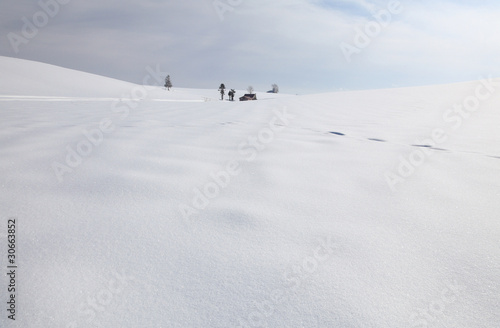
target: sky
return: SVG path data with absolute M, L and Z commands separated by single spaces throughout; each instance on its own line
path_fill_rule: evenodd
M 38 61 L 141 84 L 148 73 L 148 66 L 170 76 L 174 87 L 217 89 L 221 82 L 230 88 L 245 89 L 251 84 L 257 91 L 268 91 L 275 82 L 282 93 L 305 94 L 344 90 L 374 89 L 462 82 L 490 76 L 500 78 L 500 2 L 491 0 L 400 0 L 144 0 L 140 1 L 124 0 L 0 0 L 0 55 Z

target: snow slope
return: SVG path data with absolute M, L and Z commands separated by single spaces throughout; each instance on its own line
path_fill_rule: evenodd
M 159 67 L 146 67 L 144 73 L 144 79 L 148 86 L 137 86 L 131 83 L 42 63 L 0 56 L 0 71 L 2 75 L 0 82 L 0 100 L 29 100 L 70 101 L 81 98 L 86 98 L 85 100 L 97 100 L 106 101 L 123 98 L 144 99 L 160 101 L 173 101 L 186 100 L 207 101 L 220 99 L 220 95 L 212 90 L 174 88 L 169 92 L 162 88 L 152 87 L 148 85 L 163 85 L 164 76 Z M 259 93 L 258 99 L 271 99 L 283 97 L 288 95 Z M 242 96 L 247 91 L 243 90 L 237 90 L 236 97 Z M 215 91 L 219 84 L 215 83 Z
M 452 327 L 498 327 L 500 295 L 500 146 L 500 80 L 414 88 L 348 92 L 303 96 L 266 96 L 267 100 L 252 102 L 217 102 L 217 90 L 180 90 L 170 93 L 152 86 L 139 97 L 132 96 L 140 86 L 41 64 L 0 57 L 0 194 L 2 269 L 6 268 L 7 218 L 17 218 L 18 279 L 16 321 L 8 320 L 6 310 L 0 317 L 1 327 Z M 7 277 L 1 277 L 1 301 L 6 304 Z

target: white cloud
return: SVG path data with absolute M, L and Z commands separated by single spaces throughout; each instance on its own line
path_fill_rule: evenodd
M 405 11 L 393 17 L 392 22 L 359 54 L 353 55 L 351 64 L 346 62 L 339 46 L 342 42 L 352 43 L 357 27 L 362 29 L 373 18 L 369 11 L 385 9 L 390 1 L 280 0 L 276 1 L 244 0 L 231 11 L 226 11 L 222 22 L 210 0 L 173 2 L 148 0 L 139 2 L 111 0 L 72 1 L 32 40 L 15 55 L 5 36 L 10 32 L 20 33 L 23 16 L 30 17 L 40 8 L 29 1 L 21 0 L 14 3 L 0 5 L 2 20 L 0 24 L 0 54 L 43 61 L 137 82 L 142 80 L 145 66 L 158 64 L 170 73 L 178 86 L 211 87 L 224 81 L 241 89 L 252 83 L 258 89 L 268 89 L 271 83 L 278 83 L 282 92 L 304 92 L 325 91 L 336 88 L 367 88 L 449 82 L 474 78 L 482 74 L 500 75 L 497 56 L 500 45 L 498 33 L 500 6 L 488 1 L 477 4 L 471 1 L 441 1 L 403 2 Z M 360 12 L 352 11 L 355 6 Z

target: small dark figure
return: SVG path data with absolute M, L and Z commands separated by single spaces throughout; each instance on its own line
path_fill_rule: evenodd
M 235 90 L 233 89 L 231 89 L 228 93 L 230 101 L 234 101 Z
M 168 75 L 165 79 L 165 83 L 164 87 L 168 89 L 166 90 L 171 90 L 169 89 L 173 86 L 172 85 L 170 78 L 170 75 Z
M 222 83 L 219 88 L 219 90 L 221 94 L 221 100 L 225 99 L 224 98 L 225 92 L 225 85 Z

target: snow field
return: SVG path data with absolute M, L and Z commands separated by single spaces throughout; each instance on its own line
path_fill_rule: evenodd
M 158 87 L 147 87 L 147 95 L 129 97 L 139 86 L 36 63 L 1 58 L 3 97 L 0 103 L 0 207 L 4 217 L 18 217 L 19 270 L 18 315 L 15 324 L 0 316 L 2 327 L 441 327 L 497 327 L 500 289 L 499 212 L 499 111 L 498 80 L 490 80 L 495 92 L 483 99 L 467 118 L 452 110 L 475 93 L 481 81 L 444 86 L 348 92 L 304 96 L 268 95 L 248 103 L 217 101 L 217 90 L 180 90 L 169 93 Z M 392 189 L 387 180 L 387 171 L 397 175 L 401 159 L 409 161 L 416 151 L 426 156 Z M 437 128 L 445 131 L 447 138 L 431 148 L 424 146 Z M 26 80 L 50 73 L 54 81 L 26 84 Z M 68 167 L 59 180 L 54 162 Z M 81 88 L 75 88 L 65 81 L 79 81 Z M 462 126 L 455 128 L 458 117 L 462 117 Z M 42 97 L 67 98 L 65 102 Z M 15 101 L 4 96 L 24 97 Z

